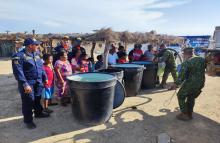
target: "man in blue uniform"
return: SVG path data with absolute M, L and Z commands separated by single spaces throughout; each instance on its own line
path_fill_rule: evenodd
M 42 112 L 44 110 L 43 109 L 40 103 L 42 90 L 43 88 L 43 82 L 47 83 L 47 78 L 45 73 L 42 67 L 42 62 L 39 56 L 38 50 L 38 46 L 40 42 L 33 39 L 29 38 L 24 41 L 24 43 L 25 49 L 17 53 L 12 56 L 12 64 L 13 72 L 15 77 L 18 82 L 18 86 L 22 101 L 22 111 L 24 119 L 24 123 L 26 124 L 27 128 L 32 129 L 36 128 L 36 125 L 34 124 L 32 115 L 32 111 L 34 108 L 34 112 L 35 118 L 42 118 L 49 117 L 49 115 Z

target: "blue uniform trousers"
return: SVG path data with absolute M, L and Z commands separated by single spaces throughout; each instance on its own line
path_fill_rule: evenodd
M 41 114 L 42 114 L 43 108 L 40 102 L 41 100 L 41 95 L 43 87 L 37 83 L 30 85 L 32 89 L 32 93 L 28 94 L 24 93 L 24 88 L 22 84 L 18 84 L 19 88 L 19 91 L 21 95 L 22 103 L 22 113 L 24 118 L 24 122 L 27 123 L 29 123 L 33 121 L 33 112 L 34 110 L 34 115 L 37 116 Z

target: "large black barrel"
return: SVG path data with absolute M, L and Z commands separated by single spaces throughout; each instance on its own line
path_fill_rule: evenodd
M 117 80 L 115 77 L 109 74 L 97 73 L 86 73 L 82 74 L 78 74 L 68 77 L 68 81 L 70 89 L 72 100 L 72 108 L 73 114 L 76 120 L 85 124 L 93 124 L 91 125 L 101 124 L 107 121 L 110 117 L 112 113 L 113 105 L 113 101 L 114 97 L 115 87 Z
M 136 96 L 138 93 L 140 89 L 141 85 L 142 78 L 143 74 L 144 66 L 140 65 L 132 64 L 117 64 L 115 65 L 111 65 L 112 68 L 117 69 L 122 69 L 124 72 L 124 81 L 126 92 L 126 96 L 129 97 Z
M 123 81 L 124 74 L 123 70 L 119 69 L 113 69 L 109 68 L 111 69 L 102 69 L 97 71 L 100 72 L 105 73 L 113 75 L 121 82 Z
M 156 65 L 152 62 L 142 61 L 138 61 L 140 62 L 133 62 L 133 64 L 144 65 L 145 67 L 145 69 L 143 73 L 142 85 L 142 89 L 150 89 L 155 88 L 156 84 L 157 76 L 157 65 Z
M 110 74 L 115 76 L 118 80 L 118 82 L 116 84 L 115 89 L 115 93 L 113 105 L 113 109 L 115 109 L 121 105 L 124 101 L 126 94 L 125 89 L 123 85 L 123 80 L 124 74 L 123 70 L 119 69 L 101 69 L 103 70 L 98 70 L 98 72 Z

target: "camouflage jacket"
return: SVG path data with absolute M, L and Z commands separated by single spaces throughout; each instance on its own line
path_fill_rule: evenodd
M 180 73 L 179 71 L 178 79 L 176 84 L 179 85 L 180 85 L 184 82 L 183 86 L 186 88 L 193 89 L 197 89 L 202 88 L 204 87 L 205 79 L 205 70 L 206 66 L 205 59 L 201 57 L 193 57 L 189 59 L 182 63 Z
M 165 50 L 163 51 L 162 52 L 161 57 L 159 61 L 160 62 L 165 62 L 166 64 L 166 66 L 171 67 L 176 67 L 175 58 L 173 53 L 169 50 Z

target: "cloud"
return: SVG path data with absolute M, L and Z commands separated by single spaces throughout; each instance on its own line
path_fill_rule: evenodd
M 158 1 L 156 2 L 155 0 L 155 3 L 152 3 L 147 5 L 147 9 L 155 9 L 170 8 L 175 7 L 181 5 L 186 4 L 190 2 L 190 0 L 180 0 L 182 1 L 178 0 L 173 0 L 169 1 Z
M 57 28 L 55 27 L 60 27 L 62 24 L 58 22 L 52 21 L 46 21 L 42 23 L 47 26 L 53 27 Z
M 128 30 L 132 31 L 141 30 L 145 30 L 147 26 L 151 28 L 153 27 L 151 23 L 161 21 L 165 22 L 163 17 L 164 13 L 156 8 L 168 8 L 184 4 L 187 0 L 164 0 L 143 0 L 79 0 L 61 0 L 63 1 L 55 0 L 10 0 L 4 1 L 2 0 L 0 7 L 0 21 L 7 20 L 7 19 L 21 22 L 38 25 L 42 32 L 49 30 L 55 30 L 51 32 L 57 32 L 57 30 L 61 30 L 60 32 L 72 31 L 77 32 L 89 32 L 95 29 L 103 27 L 111 27 L 116 30 Z M 22 31 L 26 30 L 24 26 Z

